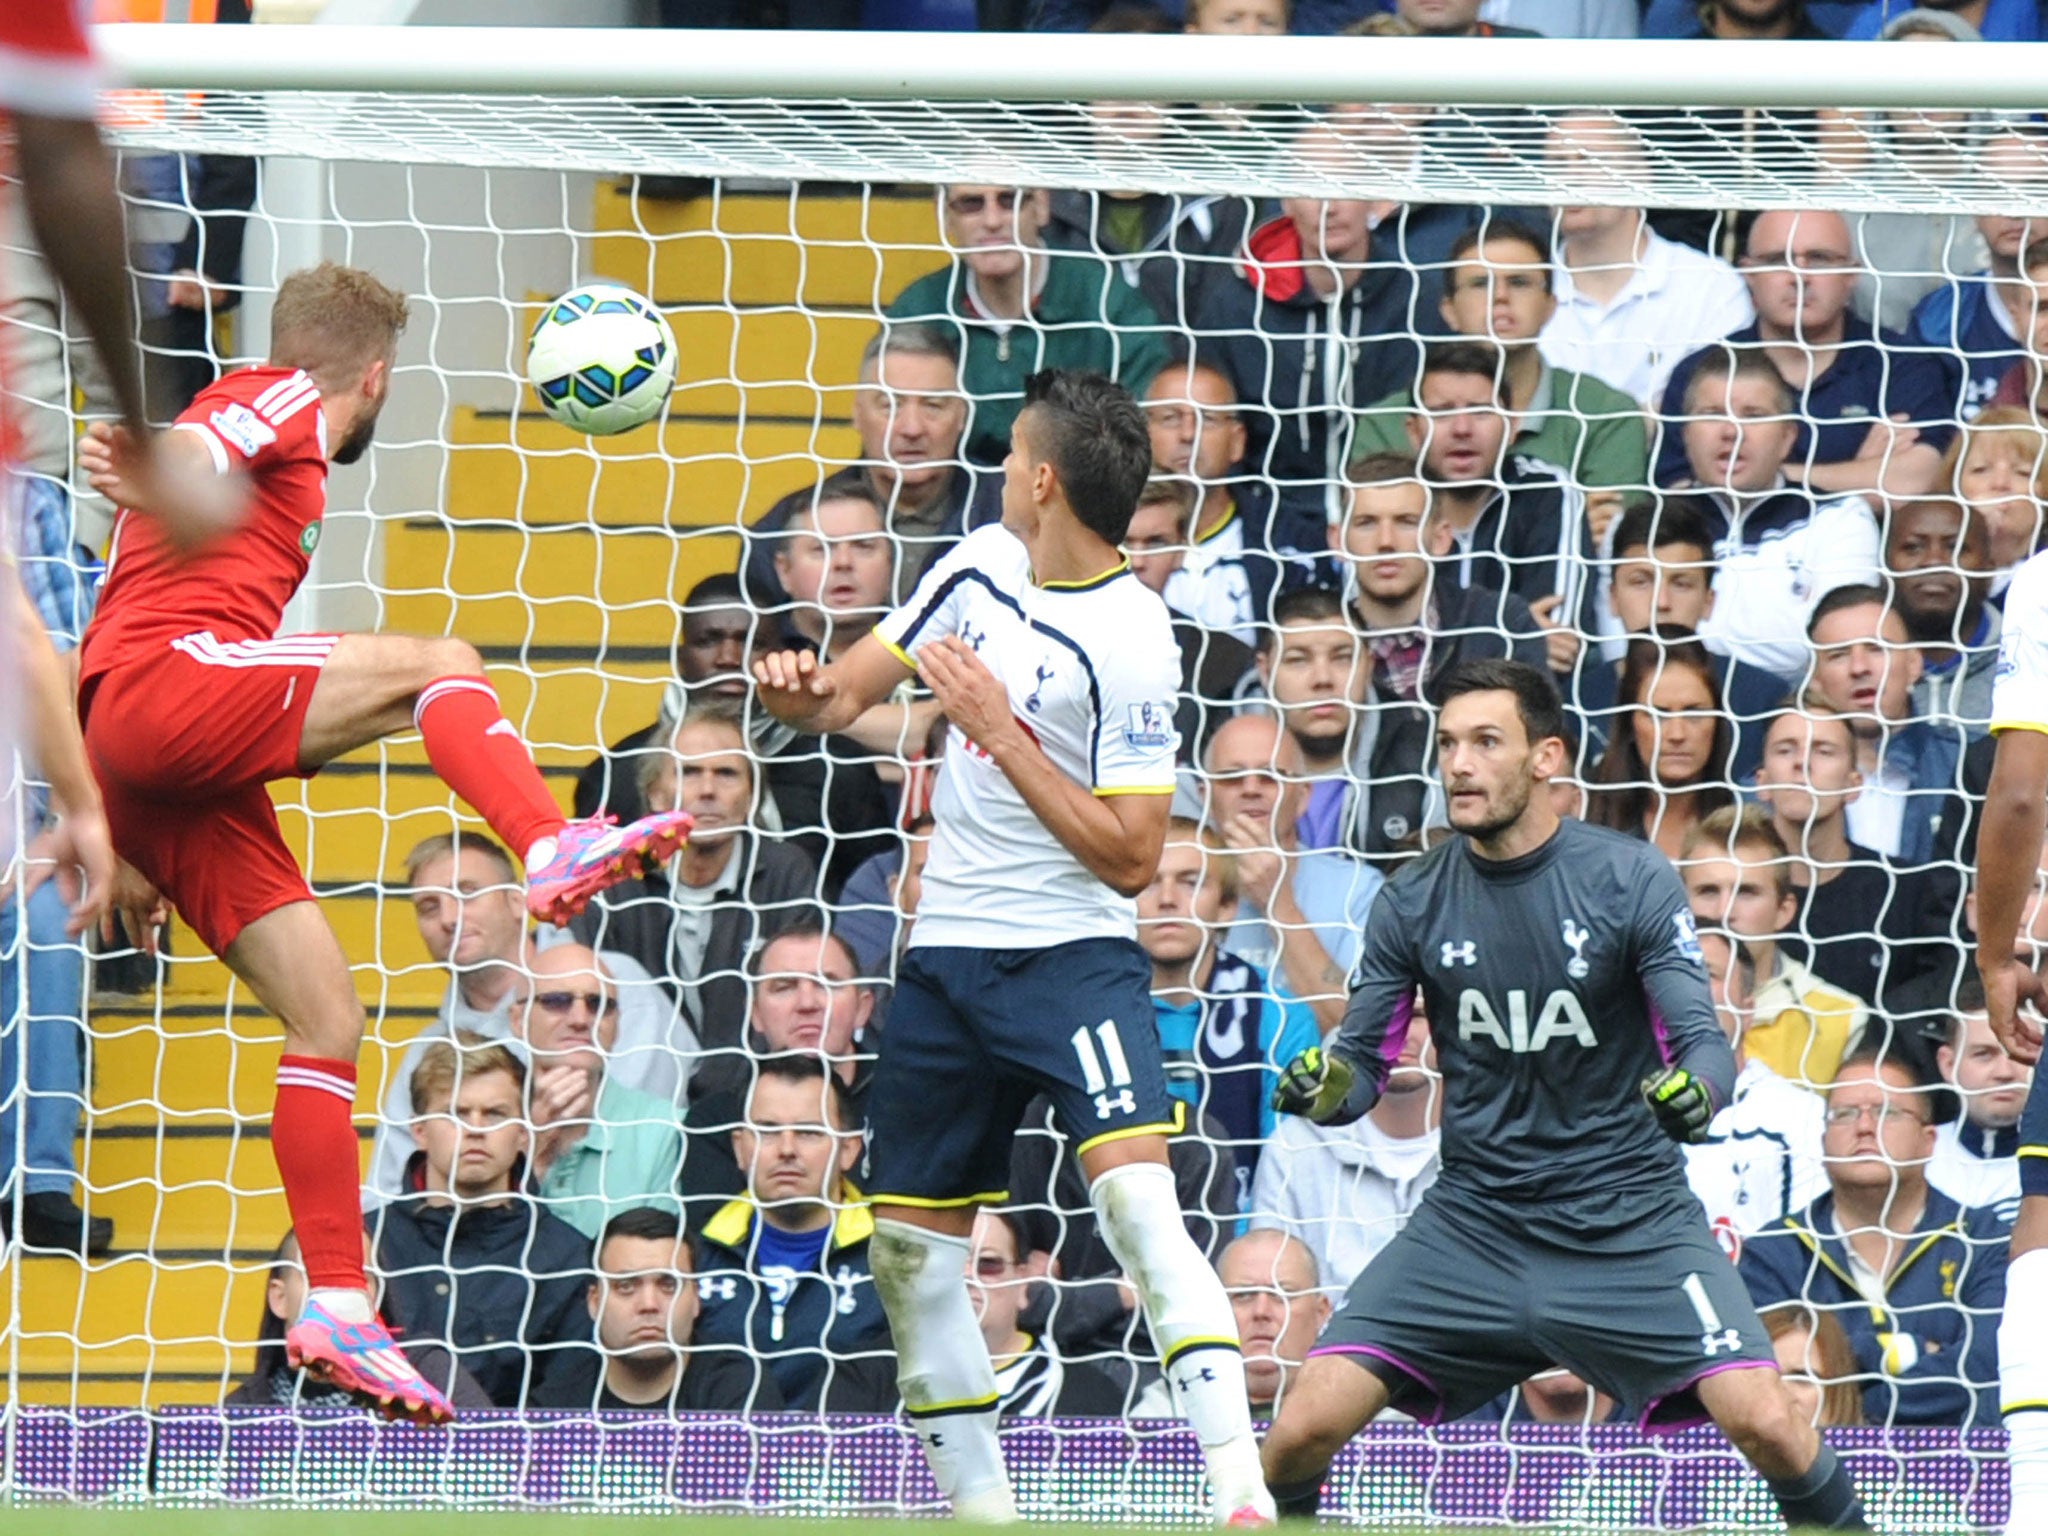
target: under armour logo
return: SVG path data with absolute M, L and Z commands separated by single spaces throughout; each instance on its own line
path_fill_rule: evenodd
M 985 630 L 977 631 L 971 625 L 963 623 L 960 632 L 961 638 L 968 644 L 970 648 L 978 653 L 981 647 L 988 637 Z
M 731 1277 L 701 1276 L 698 1282 L 700 1298 L 704 1300 L 733 1300 L 737 1294 L 737 1281 Z
M 1570 918 L 1565 918 L 1561 928 L 1562 941 L 1573 951 L 1573 957 L 1566 965 L 1567 975 L 1574 979 L 1583 979 L 1588 976 L 1590 968 L 1584 956 L 1584 948 L 1590 937 L 1590 932 Z
M 1477 965 L 1477 950 L 1476 941 L 1466 940 L 1458 943 L 1444 941 L 1441 945 L 1440 966 L 1447 968 L 1460 963 L 1470 968 Z
M 1189 1390 L 1198 1383 L 1213 1383 L 1218 1379 L 1213 1369 L 1205 1366 L 1192 1375 L 1177 1379 L 1176 1386 L 1183 1391 Z
M 1041 695 L 1045 684 L 1055 676 L 1055 670 L 1048 665 L 1040 664 L 1036 670 L 1036 683 L 1032 692 L 1025 701 L 1025 708 L 1031 712 L 1038 712 L 1041 707 Z
M 1134 1094 L 1128 1088 L 1114 1095 L 1105 1092 L 1095 1095 L 1094 1102 L 1098 1119 L 1107 1120 L 1115 1113 L 1134 1114 L 1136 1109 Z
M 1710 1332 L 1702 1335 L 1703 1350 L 1707 1357 L 1712 1358 L 1724 1349 L 1731 1353 L 1738 1352 L 1742 1344 L 1741 1336 L 1738 1330 L 1730 1328 L 1718 1333 Z

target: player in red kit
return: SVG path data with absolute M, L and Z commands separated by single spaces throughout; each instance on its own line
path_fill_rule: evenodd
M 101 787 L 115 847 L 174 902 L 191 928 L 283 1023 L 287 1043 L 280 1064 L 271 1138 L 310 1284 L 304 1311 L 286 1332 L 287 1358 L 391 1414 L 430 1422 L 450 1416 L 446 1399 L 416 1373 L 374 1315 L 363 1270 L 357 1139 L 351 1120 L 364 1015 L 345 958 L 282 837 L 266 783 L 315 773 L 331 759 L 411 727 L 420 730 L 434 771 L 526 860 L 529 908 L 541 919 L 562 923 L 599 890 L 674 852 L 691 824 L 680 812 L 650 816 L 623 828 L 597 821 L 566 823 L 466 641 L 358 634 L 273 636 L 320 536 L 328 462 L 352 463 L 368 449 L 406 316 L 405 299 L 363 271 L 329 263 L 288 276 L 274 300 L 270 362 L 230 374 L 199 395 L 168 435 L 172 450 L 249 481 L 254 508 L 235 533 L 183 559 L 138 508 L 128 470 L 134 443 L 122 429 L 94 428 L 79 452 L 93 485 L 121 507 L 101 603 L 80 647 L 79 705 L 88 757 Z

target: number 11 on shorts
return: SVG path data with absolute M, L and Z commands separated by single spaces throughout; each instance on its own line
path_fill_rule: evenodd
M 1071 1038 L 1081 1069 L 1086 1090 L 1092 1094 L 1100 1094 L 1110 1087 L 1124 1088 L 1132 1081 L 1129 1066 L 1113 1019 L 1107 1019 L 1093 1027 L 1092 1035 L 1100 1041 L 1101 1051 L 1099 1058 L 1088 1026 L 1076 1028 Z M 1104 1072 L 1105 1061 L 1109 1070 L 1106 1079 Z

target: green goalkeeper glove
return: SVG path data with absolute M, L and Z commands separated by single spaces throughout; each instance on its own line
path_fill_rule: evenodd
M 1714 1110 L 1708 1085 L 1682 1068 L 1670 1067 L 1645 1079 L 1641 1086 L 1642 1095 L 1667 1136 L 1680 1144 L 1693 1144 L 1705 1140 Z
M 1277 1112 L 1305 1117 L 1317 1123 L 1326 1123 L 1341 1110 L 1354 1082 L 1354 1071 L 1342 1059 L 1325 1053 L 1320 1046 L 1311 1046 L 1301 1052 L 1281 1070 L 1272 1095 L 1272 1106 Z

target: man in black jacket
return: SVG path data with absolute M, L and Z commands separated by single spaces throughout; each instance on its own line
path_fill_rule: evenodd
M 699 1345 L 692 1338 L 700 1307 L 691 1245 L 674 1213 L 649 1206 L 619 1212 L 606 1226 L 597 1249 L 597 1276 L 588 1287 L 587 1308 L 596 1330 L 596 1348 L 576 1352 L 562 1368 L 553 1372 L 530 1406 L 603 1411 L 662 1412 L 776 1411 L 784 1407 L 781 1395 L 765 1366 L 741 1349 Z
M 705 1223 L 700 1236 L 701 1339 L 762 1356 L 786 1403 L 795 1408 L 887 1412 L 896 1407 L 895 1365 L 888 1324 L 873 1282 L 868 1250 L 875 1224 L 868 1204 L 846 1180 L 863 1147 L 842 1085 L 815 1054 L 791 1053 L 762 1060 L 740 1127 L 733 1134 L 736 1157 L 748 1171 L 748 1189 Z
M 1001 474 L 965 464 L 960 447 L 967 423 L 967 398 L 960 390 L 958 342 L 951 327 L 915 321 L 890 322 L 867 344 L 860 363 L 851 419 L 860 439 L 860 462 L 829 477 L 825 486 L 846 477 L 861 483 L 883 507 L 900 550 L 893 602 L 905 602 L 926 568 L 968 530 L 1001 518 Z M 796 506 L 809 503 L 814 491 L 808 488 L 779 500 L 749 528 L 742 590 L 755 609 L 774 609 L 790 600 L 773 566 L 779 537 Z
M 1407 432 L 1424 481 L 1430 486 L 1432 511 L 1450 537 L 1439 567 L 1440 579 L 1520 597 L 1546 633 L 1550 669 L 1559 675 L 1573 671 L 1593 622 L 1592 551 L 1583 490 L 1569 483 L 1559 467 L 1506 451 L 1510 433 L 1505 372 L 1499 349 L 1487 341 L 1433 342 L 1426 351 Z M 1508 621 L 1502 608 L 1496 622 Z
M 1428 804 L 1434 733 L 1433 685 L 1463 660 L 1511 658 L 1539 667 L 1545 664 L 1544 632 L 1521 597 L 1480 582 L 1457 581 L 1456 532 L 1442 510 L 1442 495 L 1423 484 L 1415 459 L 1376 453 L 1350 466 L 1347 515 L 1330 533 L 1332 549 L 1346 563 L 1345 613 L 1367 652 L 1370 676 L 1349 751 L 1353 779 L 1346 808 L 1344 844 L 1391 871 L 1418 848 Z
M 771 840 L 748 828 L 756 772 L 737 713 L 708 703 L 693 709 L 675 729 L 669 754 L 647 760 L 642 777 L 648 801 L 689 811 L 696 820 L 692 835 L 669 869 L 614 886 L 570 924 L 579 943 L 624 952 L 670 986 L 683 1003 L 706 1055 L 689 1084 L 692 1098 L 744 1081 L 743 1034 L 748 986 L 743 964 L 761 938 L 819 913 L 817 875 L 808 858 L 790 840 Z
M 520 1190 L 528 1135 L 523 1117 L 524 1067 L 506 1047 L 462 1031 L 429 1047 L 413 1076 L 414 1134 L 421 1146 L 408 1167 L 408 1192 L 369 1216 L 374 1268 L 383 1281 L 384 1316 L 407 1339 L 442 1341 L 498 1407 L 520 1408 L 590 1334 L 582 1301 L 589 1279 L 590 1242 Z
M 664 741 L 684 715 L 700 705 L 744 706 L 750 688 L 748 669 L 754 656 L 787 642 L 783 630 L 747 608 L 737 576 L 723 573 L 701 580 L 684 599 L 681 630 L 674 654 L 676 681 L 667 688 L 658 719 L 599 753 L 578 775 L 572 800 L 579 818 L 609 813 L 625 824 L 646 813 L 640 775 L 664 755 Z M 755 712 L 748 724 L 749 752 L 760 766 L 763 813 L 772 803 L 775 822 L 791 830 L 792 840 L 825 874 L 825 896 L 833 898 L 851 870 L 877 849 L 863 838 L 890 819 L 891 803 L 872 766 L 875 753 L 844 736 L 797 736 L 764 712 Z M 772 540 L 767 565 L 773 572 Z
M 874 1012 L 874 990 L 860 981 L 860 967 L 848 943 L 815 923 L 807 922 L 783 930 L 755 950 L 746 963 L 752 987 L 746 1034 L 747 1049 L 757 1058 L 802 1051 L 825 1058 L 847 1089 L 855 1119 L 861 1115 L 874 1058 L 875 1041 L 864 1037 Z M 691 1229 L 699 1230 L 726 1204 L 746 1191 L 746 1175 L 736 1158 L 731 1134 L 742 1122 L 753 1085 L 751 1063 L 730 1087 L 695 1098 L 684 1118 L 685 1154 L 677 1185 Z
M 1415 332 L 1442 332 L 1442 320 L 1418 300 L 1418 274 L 1401 257 L 1402 210 L 1398 204 L 1348 200 L 1289 199 L 1281 216 L 1251 230 L 1235 279 L 1214 286 L 1197 320 L 1195 358 L 1227 375 L 1246 410 L 1247 468 L 1274 481 L 1279 498 L 1270 533 L 1278 551 L 1320 553 L 1328 514 L 1329 487 L 1339 479 L 1349 450 L 1348 412 L 1365 403 L 1413 386 L 1418 355 Z M 1298 147 L 1305 156 L 1351 162 L 1358 152 L 1339 125 L 1321 123 L 1305 131 Z

